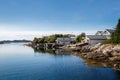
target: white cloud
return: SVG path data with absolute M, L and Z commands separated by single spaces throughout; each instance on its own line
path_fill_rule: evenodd
M 81 33 L 81 32 L 85 32 L 87 34 L 93 34 L 97 31 L 0 31 L 0 40 L 9 40 L 20 39 L 24 39 L 31 40 L 35 37 L 40 37 L 49 35 L 54 34 L 73 34 L 77 35 Z
M 54 34 L 73 34 L 77 35 L 83 33 L 81 32 L 85 32 L 87 34 L 93 34 L 97 31 L 95 30 L 77 30 L 79 31 L 74 30 L 74 29 L 70 31 L 69 29 L 69 31 L 63 30 L 65 31 L 61 30 L 60 31 L 56 30 L 52 31 L 47 30 L 41 31 L 43 30 L 39 31 L 38 30 L 40 29 L 33 31 L 35 30 L 32 31 L 28 29 L 26 29 L 23 27 L 21 28 L 20 26 L 5 24 L 0 24 L 0 40 L 11 40 L 20 39 L 24 39 L 31 40 L 35 38 L 33 37 L 40 37 L 49 35 Z M 26 30 L 28 31 L 23 31 Z

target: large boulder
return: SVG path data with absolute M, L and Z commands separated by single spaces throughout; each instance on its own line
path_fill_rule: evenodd
M 114 51 L 110 54 L 113 56 L 120 56 L 120 53 L 116 52 L 118 51 Z
M 99 43 L 94 46 L 90 48 L 90 51 L 93 51 L 97 49 L 101 46 L 101 43 Z
M 120 56 L 113 56 L 115 57 L 110 57 L 109 60 L 112 61 L 120 61 Z
M 112 50 L 118 52 L 116 53 L 120 53 L 120 46 L 118 45 L 117 45 L 113 47 Z
M 112 49 L 106 48 L 102 50 L 102 52 L 105 56 L 110 57 L 111 57 Z

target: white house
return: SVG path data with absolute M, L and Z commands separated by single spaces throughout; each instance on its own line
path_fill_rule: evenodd
M 70 38 L 74 38 L 77 37 L 73 34 L 65 34 Z
M 94 45 L 98 43 L 105 42 L 103 41 L 107 40 L 107 37 L 104 35 L 86 35 L 86 37 L 84 37 L 83 41 L 82 39 L 82 43 L 88 43 L 90 45 Z
M 76 39 L 76 35 L 72 34 L 67 34 L 68 37 L 71 38 L 71 41 L 75 41 Z
M 66 38 L 60 37 L 62 38 L 58 38 L 56 39 L 56 43 L 62 45 L 66 45 L 71 43 L 75 40 L 74 39 L 67 37 Z
M 97 31 L 95 35 L 103 35 L 103 31 Z
M 103 35 L 110 35 L 116 30 L 112 29 L 106 29 L 103 33 Z
M 111 34 L 116 30 L 112 29 L 105 29 L 105 31 L 97 31 L 95 35 L 103 35 L 107 37 L 107 39 L 110 39 L 111 38 Z
M 116 30 L 111 29 L 107 29 L 103 32 L 103 36 L 104 34 L 107 38 L 108 39 L 112 38 L 111 37 L 111 34 Z
M 89 45 L 93 45 L 99 43 L 106 41 L 106 40 L 111 38 L 111 34 L 116 30 L 111 29 L 107 29 L 104 31 L 97 31 L 95 35 L 86 35 L 86 37 L 83 37 L 82 42 L 83 43 L 89 43 Z

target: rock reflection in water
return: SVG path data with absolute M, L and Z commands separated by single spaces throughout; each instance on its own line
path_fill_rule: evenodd
M 44 54 L 48 53 L 54 55 L 71 55 L 73 53 L 71 52 L 60 49 L 50 49 L 38 48 L 40 49 L 33 48 L 35 53 L 44 53 Z
M 78 53 L 77 51 L 77 53 L 63 50 L 61 49 L 34 49 L 35 54 L 36 53 L 39 53 L 50 54 L 58 56 L 65 55 L 74 55 L 79 57 L 83 59 L 85 64 L 86 65 L 91 67 L 104 68 L 112 68 L 118 71 L 120 71 L 120 62 L 110 62 L 102 61 L 98 61 L 87 59 L 84 58 L 81 54 L 82 53 Z
M 120 79 L 120 71 L 118 70 L 115 71 L 115 72 L 118 78 Z
M 80 57 L 80 58 L 84 59 L 85 64 L 88 66 L 102 68 L 112 68 L 118 71 L 120 71 L 120 62 L 108 62 L 102 61 L 98 61 L 87 59 L 86 59 L 83 57 L 82 57 L 81 53 L 75 53 L 75 55 Z

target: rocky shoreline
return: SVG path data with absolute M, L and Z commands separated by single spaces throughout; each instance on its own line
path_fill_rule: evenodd
M 87 45 L 87 44 L 83 46 L 79 46 L 69 45 L 61 47 L 57 47 L 58 50 L 59 48 L 67 51 L 76 52 L 80 52 L 84 58 L 93 60 L 102 61 L 114 61 L 112 62 L 116 61 L 117 62 L 118 61 L 119 63 L 120 59 L 120 44 L 115 45 L 111 44 L 103 44 L 99 43 L 93 46 Z M 40 45 L 32 44 L 28 44 L 26 45 L 34 48 L 38 48 L 39 49 L 40 48 L 44 48 L 44 44 L 38 44 Z
M 114 62 L 120 62 L 120 44 L 115 45 L 111 44 L 103 44 L 99 43 L 93 46 L 87 45 L 81 47 L 79 46 L 80 47 L 72 46 L 65 46 L 61 48 L 63 49 L 76 52 L 80 52 L 80 53 L 83 57 L 87 59 L 99 61 Z
M 105 68 L 112 68 L 118 71 L 120 71 L 120 62 L 118 61 L 112 62 L 114 61 L 105 61 L 103 60 L 99 61 L 101 60 L 97 61 L 99 60 L 88 59 L 83 56 L 84 55 L 80 53 L 76 53 L 73 55 L 78 56 L 83 59 L 85 64 L 92 67 Z
M 113 68 L 117 70 L 120 70 L 120 44 L 115 45 L 111 44 L 103 44 L 99 43 L 95 45 L 94 46 L 86 45 L 79 47 L 81 46 L 74 46 L 72 45 L 60 47 L 62 48 L 60 49 L 68 52 L 71 52 L 76 55 L 76 52 L 78 56 L 79 54 L 81 58 L 82 57 L 86 62 L 86 60 L 91 62 L 88 63 L 93 64 L 98 64 L 102 62 L 102 65 L 104 62 L 104 65 L 102 66 L 107 67 Z M 33 48 L 38 50 L 42 48 L 44 48 L 43 44 L 39 44 L 36 48 L 35 46 L 37 45 L 33 44 L 35 45 L 31 44 L 27 44 L 27 46 L 29 46 Z
M 83 50 L 88 52 L 86 52 L 82 53 L 82 56 L 87 59 L 95 60 L 100 61 L 108 61 L 115 62 L 113 61 L 119 62 L 120 60 L 120 45 L 119 44 L 115 45 L 109 44 L 104 44 L 98 43 L 100 44 L 97 44 L 92 47 L 87 47 L 81 48 L 81 52 Z

